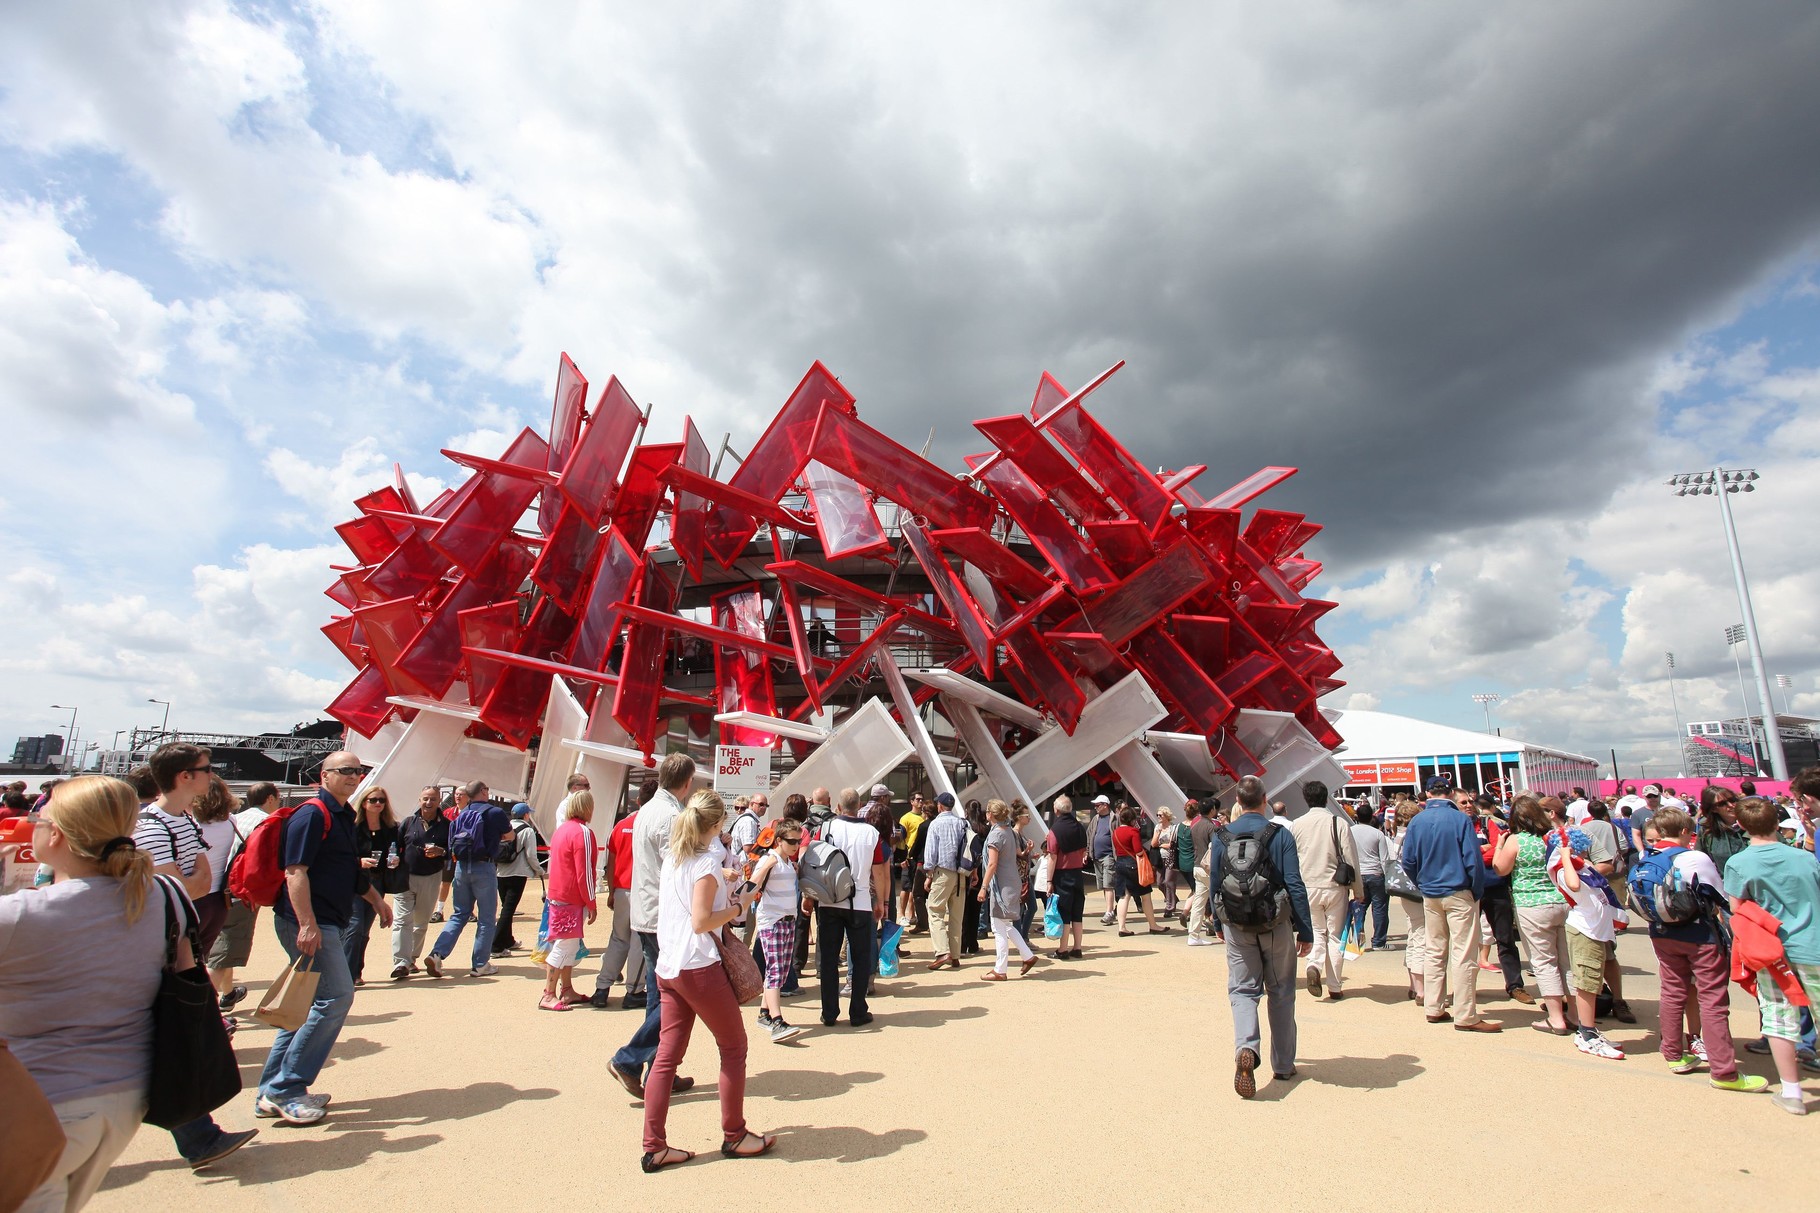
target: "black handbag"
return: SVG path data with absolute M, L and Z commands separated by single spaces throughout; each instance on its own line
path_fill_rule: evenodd
M 1352 864 L 1345 859 L 1338 828 L 1338 814 L 1333 814 L 1332 826 L 1336 857 L 1334 881 L 1337 886 L 1349 887 L 1355 883 L 1358 874 Z
M 169 877 L 157 877 L 157 883 L 164 897 L 166 951 L 160 986 L 152 1007 L 153 1043 L 145 1122 L 168 1130 L 197 1119 L 235 1098 L 242 1090 L 239 1066 L 222 1019 L 215 991 L 202 964 L 196 920 L 180 888 Z M 176 971 L 176 950 L 180 933 L 189 937 L 193 964 L 188 970 Z

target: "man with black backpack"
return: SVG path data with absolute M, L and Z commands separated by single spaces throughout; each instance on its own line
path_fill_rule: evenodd
M 453 912 L 425 960 L 425 967 L 432 977 L 441 978 L 443 962 L 449 957 L 468 921 L 477 921 L 470 976 L 483 978 L 498 972 L 491 960 L 491 943 L 497 918 L 499 889 L 496 857 L 500 842 L 511 826 L 505 808 L 488 800 L 489 788 L 481 780 L 465 785 L 466 804 L 457 814 L 449 830 L 449 850 L 455 862 Z
M 1309 956 L 1313 938 L 1311 917 L 1293 835 L 1283 825 L 1267 819 L 1264 784 L 1254 776 L 1246 776 L 1237 784 L 1239 815 L 1230 826 L 1217 829 L 1208 847 L 1209 886 L 1219 919 L 1225 924 L 1229 998 L 1233 1015 L 1235 1046 L 1235 1091 L 1245 1100 L 1255 1096 L 1261 1044 L 1258 1005 L 1261 998 L 1269 997 L 1272 1074 L 1281 1081 L 1294 1077 L 1297 1036 L 1294 1008 L 1297 960 Z

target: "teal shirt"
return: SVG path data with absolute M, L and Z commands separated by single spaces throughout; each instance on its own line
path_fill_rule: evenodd
M 1798 849 L 1781 845 L 1749 846 L 1734 855 L 1726 866 L 1723 881 L 1727 896 L 1756 902 L 1782 922 L 1781 934 L 1787 959 L 1794 964 L 1820 965 L 1820 866 L 1813 855 Z

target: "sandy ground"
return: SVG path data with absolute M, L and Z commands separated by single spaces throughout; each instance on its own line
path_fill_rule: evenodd
M 1654 953 L 1634 934 L 1620 943 L 1638 1026 L 1605 1025 L 1632 1057 L 1601 1062 L 1528 1027 L 1538 1014 L 1498 997 L 1485 1005 L 1513 1030 L 1482 1038 L 1427 1024 L 1403 996 L 1402 951 L 1367 954 L 1348 963 L 1346 1000 L 1317 1004 L 1299 991 L 1299 1079 L 1266 1084 L 1249 1104 L 1233 1094 L 1224 948 L 1187 948 L 1182 936 L 1120 938 L 1091 919 L 1083 961 L 1042 963 L 1028 978 L 985 984 L 989 958 L 935 976 L 914 962 L 880 985 L 869 1027 L 821 1029 L 813 996 L 794 999 L 786 1016 L 815 1027 L 787 1046 L 752 1035 L 747 1108 L 750 1124 L 780 1137 L 774 1156 L 747 1162 L 720 1157 L 713 1038 L 698 1029 L 684 1069 L 701 1084 L 672 1105 L 669 1140 L 702 1156 L 653 1177 L 638 1172 L 642 1112 L 603 1070 L 638 1022 L 636 1010 L 537 1012 L 536 967 L 517 959 L 491 979 L 385 981 L 389 935 L 373 942 L 366 985 L 317 1088 L 334 1096 L 329 1120 L 308 1129 L 252 1120 L 251 1093 L 272 1030 L 249 1022 L 237 1039 L 249 1092 L 217 1115 L 226 1128 L 263 1127 L 255 1142 L 217 1167 L 193 1176 L 162 1131 L 142 1128 L 91 1207 L 99 1212 L 334 1209 L 370 1202 L 449 1213 L 544 1203 L 585 1207 L 630 1196 L 658 1207 L 781 1203 L 811 1209 L 1224 1207 L 1223 1187 L 1243 1187 L 1246 1208 L 1294 1209 L 1560 1208 L 1559 1185 L 1581 1182 L 1633 1208 L 1654 1197 L 1692 1208 L 1811 1208 L 1820 1170 L 1820 1079 L 1806 1083 L 1814 1115 L 1802 1120 L 1773 1109 L 1766 1097 L 1713 1092 L 1704 1076 L 1673 1076 L 1656 1054 Z M 255 997 L 282 957 L 263 917 L 251 967 Z M 1755 1003 L 1734 990 L 1733 1019 L 1740 1036 L 1755 1035 Z M 1774 1077 L 1767 1058 L 1745 1055 L 1745 1070 Z M 927 938 L 911 936 L 910 953 L 927 959 Z M 597 961 L 587 960 L 580 985 L 591 990 Z M 1588 1150 L 1589 1133 L 1610 1146 L 1604 1157 Z M 606 919 L 590 933 L 604 945 Z

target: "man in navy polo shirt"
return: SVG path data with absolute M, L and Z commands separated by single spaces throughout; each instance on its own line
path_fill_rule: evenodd
M 322 807 L 312 803 L 299 807 L 285 822 L 280 854 L 286 877 L 273 906 L 277 937 L 290 958 L 311 957 L 319 979 L 316 996 L 303 1027 L 279 1032 L 267 1057 L 255 1102 L 255 1115 L 302 1125 L 322 1121 L 330 1097 L 309 1090 L 328 1058 L 352 1005 L 353 987 L 343 940 L 350 922 L 359 862 L 355 838 L 355 815 L 348 802 L 367 770 L 353 753 L 336 752 L 324 760 L 318 796 Z

